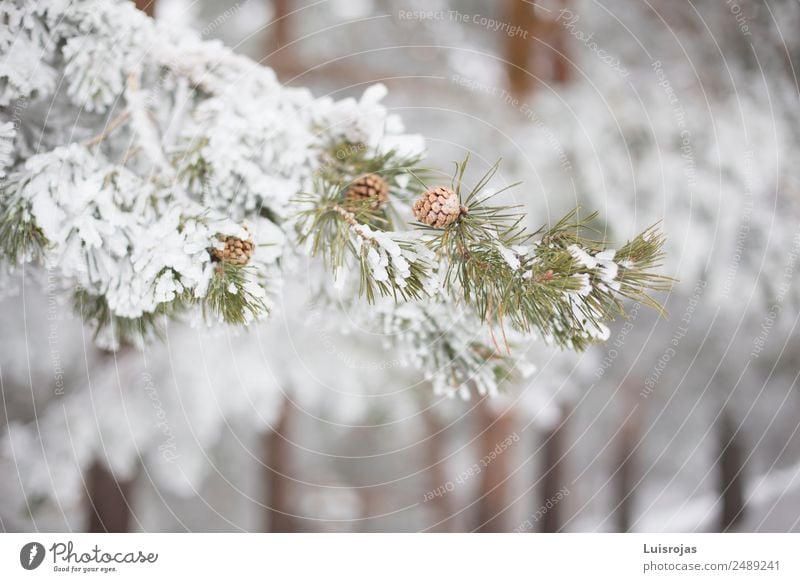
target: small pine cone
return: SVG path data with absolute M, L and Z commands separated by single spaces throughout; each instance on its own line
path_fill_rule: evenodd
M 224 248 L 212 248 L 212 254 L 213 258 L 218 261 L 238 265 L 246 265 L 249 261 L 255 249 L 254 241 L 250 238 L 245 240 L 229 236 L 218 235 L 218 240 L 224 243 Z
M 467 209 L 459 205 L 458 195 L 451 189 L 444 186 L 439 186 L 424 192 L 414 204 L 412 209 L 415 216 L 422 223 L 435 228 L 444 228 L 455 222 L 461 215 L 466 213 Z
M 369 206 L 375 209 L 379 209 L 385 207 L 388 201 L 389 186 L 385 180 L 379 175 L 374 173 L 370 173 L 361 176 L 355 179 L 350 186 L 345 195 L 345 202 L 360 204 L 370 201 Z

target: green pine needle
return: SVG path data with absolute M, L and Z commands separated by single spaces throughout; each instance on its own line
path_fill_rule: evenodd
M 84 322 L 95 329 L 95 340 L 106 328 L 110 328 L 113 335 L 121 345 L 129 345 L 140 346 L 154 338 L 163 338 L 165 322 L 175 317 L 187 307 L 189 300 L 185 295 L 170 302 L 159 304 L 154 312 L 146 313 L 139 317 L 134 318 L 120 317 L 112 314 L 105 297 L 91 294 L 86 289 L 77 289 L 73 295 L 73 305 L 75 310 L 82 318 Z
M 213 318 L 220 319 L 226 323 L 236 325 L 245 325 L 251 321 L 260 318 L 269 311 L 264 299 L 260 296 L 254 295 L 248 288 L 248 282 L 253 279 L 252 268 L 245 265 L 237 265 L 225 261 L 217 262 L 214 268 L 214 273 L 203 301 L 204 312 L 209 319 Z
M 28 259 L 37 261 L 41 259 L 49 244 L 42 230 L 34 221 L 27 203 L 23 199 L 13 198 L 4 203 L 0 200 L 0 255 L 13 265 Z M 0 196 L 9 196 L 8 191 L 3 191 Z
M 640 301 L 663 314 L 663 308 L 647 292 L 669 290 L 673 280 L 655 273 L 662 260 L 663 237 L 654 226 L 626 244 L 617 252 L 614 260 L 619 266 L 614 289 L 603 281 L 600 268 L 588 268 L 580 263 L 569 250 L 573 244 L 592 255 L 607 249 L 606 243 L 584 235 L 592 232 L 590 225 L 597 214 L 579 220 L 576 208 L 551 227 L 543 227 L 532 233 L 522 226 L 525 217 L 520 206 L 494 205 L 490 197 L 480 195 L 497 172 L 499 162 L 492 166 L 465 197 L 461 194 L 467 159 L 457 166 L 453 179 L 454 188 L 467 212 L 446 229 L 437 229 L 419 224 L 415 226 L 428 234 L 430 247 L 443 262 L 445 288 L 456 300 L 461 299 L 473 306 L 483 322 L 503 327 L 505 320 L 524 332 L 536 332 L 561 347 L 582 350 L 590 344 L 591 331 L 601 331 L 603 323 L 617 315 L 624 315 L 622 298 Z M 588 296 L 578 294 L 587 282 L 591 290 Z M 532 252 L 518 253 L 515 248 L 532 246 Z M 515 269 L 509 261 L 518 263 Z

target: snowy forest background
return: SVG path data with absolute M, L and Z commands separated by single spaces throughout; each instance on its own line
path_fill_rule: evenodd
M 631 304 L 628 319 L 615 321 L 608 341 L 575 355 L 532 341 L 526 351 L 536 370 L 492 398 L 458 399 L 440 395 L 376 338 L 325 324 L 331 314 L 298 292 L 304 281 L 289 281 L 274 317 L 245 331 L 170 326 L 165 338 L 138 350 L 112 353 L 98 349 L 80 319 L 46 287 L 29 283 L 24 269 L 7 275 L 0 310 L 0 531 L 734 531 L 800 531 L 800 420 L 797 259 L 800 252 L 800 111 L 798 82 L 800 5 L 796 0 L 596 1 L 580 0 L 504 1 L 340 0 L 146 0 L 137 4 L 165 26 L 192 29 L 274 69 L 281 83 L 338 99 L 358 97 L 374 82 L 386 85 L 385 107 L 402 117 L 407 133 L 424 135 L 431 161 L 444 168 L 467 153 L 486 166 L 503 157 L 502 180 L 524 182 L 512 195 L 527 206 L 532 227 L 557 219 L 575 206 L 602 212 L 609 238 L 623 240 L 661 220 L 667 239 L 666 273 L 680 281 L 662 299 L 669 318 Z M 4 104 L 5 121 L 17 122 L 27 114 L 25 102 Z

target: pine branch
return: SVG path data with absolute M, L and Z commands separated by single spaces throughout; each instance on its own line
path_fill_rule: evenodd
M 562 347 L 581 350 L 609 333 L 605 323 L 617 315 L 624 315 L 623 299 L 638 300 L 660 311 L 662 307 L 647 293 L 669 289 L 671 280 L 654 272 L 660 264 L 663 237 L 652 227 L 615 252 L 604 241 L 589 237 L 594 214 L 579 220 L 576 209 L 552 226 L 531 233 L 522 225 L 526 215 L 519 206 L 493 204 L 494 198 L 515 184 L 487 195 L 485 191 L 499 168 L 499 161 L 467 192 L 463 180 L 469 158 L 457 165 L 451 184 L 459 203 L 451 208 L 447 226 L 439 228 L 420 223 L 414 225 L 432 254 L 399 287 L 393 272 L 380 270 L 381 278 L 374 277 L 381 240 L 397 236 L 378 210 L 368 205 L 351 209 L 342 206 L 347 186 L 335 182 L 319 183 L 316 190 L 297 199 L 303 205 L 298 223 L 300 241 L 308 245 L 312 255 L 320 254 L 334 273 L 353 265 L 360 270 L 360 294 L 372 303 L 378 295 L 389 295 L 400 301 L 423 298 L 435 273 L 439 274 L 442 289 L 454 300 L 473 307 L 481 322 L 504 331 L 506 322 L 524 333 L 535 333 Z M 430 191 L 423 178 L 413 175 L 423 188 Z
M 154 339 L 164 337 L 164 322 L 174 318 L 186 309 L 191 300 L 187 294 L 178 298 L 171 302 L 159 304 L 154 312 L 147 312 L 139 317 L 131 318 L 114 315 L 104 296 L 94 295 L 83 289 L 77 289 L 73 295 L 73 305 L 75 310 L 85 323 L 94 328 L 94 337 L 95 341 L 102 333 L 110 333 L 114 346 L 121 345 L 141 346 Z
M 36 223 L 31 213 L 28 202 L 20 197 L 14 195 L 11 186 L 18 187 L 17 183 L 13 183 L 0 190 L 0 245 L 0 255 L 12 264 L 30 260 L 37 261 L 41 260 L 49 244 L 43 232 Z
M 200 303 L 208 320 L 220 321 L 234 325 L 246 325 L 267 313 L 268 309 L 260 288 L 252 282 L 254 275 L 248 267 L 222 261 L 217 263 L 206 294 L 203 298 L 196 298 L 189 289 L 171 301 L 159 303 L 154 311 L 132 318 L 116 316 L 111 310 L 104 296 L 94 295 L 81 288 L 73 294 L 73 304 L 76 311 L 86 323 L 95 329 L 95 340 L 104 332 L 110 332 L 114 344 L 141 346 L 154 339 L 164 337 L 164 322 L 175 319 L 195 304 Z
M 662 257 L 663 237 L 652 227 L 625 245 L 617 254 L 603 242 L 584 236 L 596 214 L 579 221 L 576 209 L 553 226 L 530 234 L 521 224 L 525 217 L 518 207 L 491 204 L 491 199 L 502 191 L 488 197 L 480 195 L 498 169 L 496 163 L 466 196 L 461 195 L 463 176 L 467 160 L 457 166 L 453 182 L 464 210 L 456 222 L 442 230 L 419 224 L 419 228 L 428 234 L 430 247 L 445 264 L 443 282 L 447 292 L 474 306 L 482 321 L 502 326 L 505 319 L 525 333 L 534 331 L 546 339 L 566 348 L 583 350 L 595 339 L 604 339 L 608 332 L 605 323 L 616 315 L 625 315 L 621 298 L 640 301 L 661 311 L 660 305 L 646 293 L 667 290 L 673 281 L 654 272 Z
M 128 120 L 131 114 L 130 110 L 127 110 L 108 122 L 101 133 L 94 137 L 85 141 L 83 145 L 88 148 L 98 145 L 104 141 L 121 125 Z
M 422 191 L 418 183 L 407 179 L 411 173 L 427 176 L 432 172 L 420 166 L 422 155 L 403 156 L 395 149 L 383 152 L 368 148 L 365 144 L 340 141 L 331 144 L 323 150 L 319 167 L 313 176 L 324 183 L 346 185 L 358 177 L 367 174 L 378 174 L 392 187 L 392 194 L 395 199 L 407 203 Z
M 508 351 L 498 348 L 487 325 L 483 326 L 471 310 L 455 305 L 444 295 L 428 301 L 390 305 L 383 301 L 372 310 L 364 325 L 378 325 L 376 330 L 393 342 L 392 350 L 401 360 L 418 368 L 433 385 L 435 393 L 452 396 L 457 394 L 468 400 L 472 388 L 480 395 L 497 395 L 502 384 L 525 374 L 525 365 Z
M 304 208 L 298 212 L 298 241 L 307 247 L 312 256 L 321 255 L 327 266 L 337 275 L 352 265 L 359 270 L 359 293 L 372 304 L 378 296 L 392 296 L 399 301 L 419 300 L 426 296 L 432 272 L 428 253 L 414 235 L 382 230 L 379 225 L 386 224 L 381 211 L 366 203 L 344 208 L 343 189 L 339 185 L 317 183 L 317 192 L 301 194 L 295 201 Z
M 224 261 L 219 261 L 214 268 L 214 273 L 205 296 L 202 300 L 203 309 L 207 319 L 215 319 L 232 325 L 246 325 L 266 315 L 269 311 L 263 290 L 254 282 L 255 274 L 253 269 L 245 265 L 239 265 Z

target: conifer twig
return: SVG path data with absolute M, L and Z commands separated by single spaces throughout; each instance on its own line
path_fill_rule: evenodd
M 130 110 L 127 110 L 122 113 L 113 119 L 106 125 L 101 133 L 94 137 L 83 142 L 82 146 L 89 148 L 101 143 L 113 133 L 115 129 L 125 122 L 129 118 L 131 114 Z

